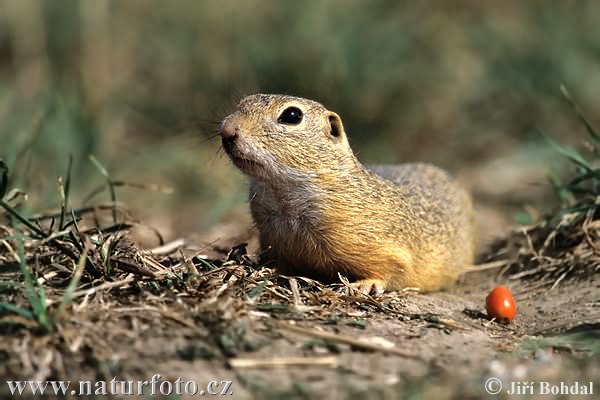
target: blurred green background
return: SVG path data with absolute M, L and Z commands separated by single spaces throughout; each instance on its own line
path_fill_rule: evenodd
M 288 93 L 317 100 L 341 115 L 353 146 L 362 161 L 378 163 L 424 160 L 446 167 L 470 186 L 483 208 L 513 212 L 546 196 L 538 188 L 554 155 L 547 151 L 537 129 L 567 143 L 581 144 L 584 130 L 560 95 L 559 86 L 564 83 L 595 126 L 600 121 L 600 3 L 592 1 L 418 2 L 338 0 L 322 1 L 152 1 L 0 0 L 0 155 L 11 167 L 13 184 L 29 192 L 31 210 L 58 205 L 57 177 L 65 174 L 69 155 L 74 156 L 73 191 L 76 205 L 104 179 L 88 158 L 91 153 L 107 168 L 113 178 L 131 182 L 166 185 L 175 191 L 171 194 L 120 188 L 118 198 L 128 204 L 140 218 L 160 228 L 167 237 L 195 232 L 212 234 L 214 226 L 247 224 L 244 179 L 219 151 L 219 138 L 215 138 L 220 120 L 233 109 L 241 96 L 258 92 Z M 507 219 L 490 215 L 484 219 L 494 226 Z M 93 201 L 108 200 L 106 193 Z

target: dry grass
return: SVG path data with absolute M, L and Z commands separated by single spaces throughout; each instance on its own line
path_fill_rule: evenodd
M 533 226 L 519 228 L 503 239 L 497 242 L 490 251 L 489 260 L 509 258 L 506 263 L 501 263 L 501 275 L 513 281 L 519 280 L 527 282 L 532 287 L 544 287 L 553 289 L 565 280 L 576 279 L 581 280 L 588 279 L 600 270 L 600 247 L 598 243 L 600 238 L 600 225 L 595 208 L 573 213 L 563 214 L 557 222 L 544 222 Z

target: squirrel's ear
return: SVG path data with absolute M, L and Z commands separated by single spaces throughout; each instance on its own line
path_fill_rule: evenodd
M 343 125 L 341 119 L 337 114 L 333 112 L 329 112 L 327 115 L 327 121 L 328 125 L 327 128 L 327 132 L 331 140 L 336 142 L 340 142 L 344 141 L 345 135 Z

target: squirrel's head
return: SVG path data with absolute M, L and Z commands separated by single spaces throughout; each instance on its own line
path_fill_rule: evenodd
M 290 178 L 312 176 L 345 168 L 355 160 L 347 139 L 340 117 L 317 102 L 301 98 L 284 95 L 275 95 L 257 94 L 241 99 L 237 111 L 225 118 L 221 125 L 220 132 L 223 147 L 236 166 L 245 173 L 258 179 Z

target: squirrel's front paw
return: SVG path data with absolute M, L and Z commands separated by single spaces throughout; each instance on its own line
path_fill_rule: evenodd
M 385 284 L 384 280 L 376 279 L 366 279 L 362 280 L 359 280 L 350 284 L 352 288 L 359 291 L 364 294 L 377 296 L 382 294 L 384 292 Z

